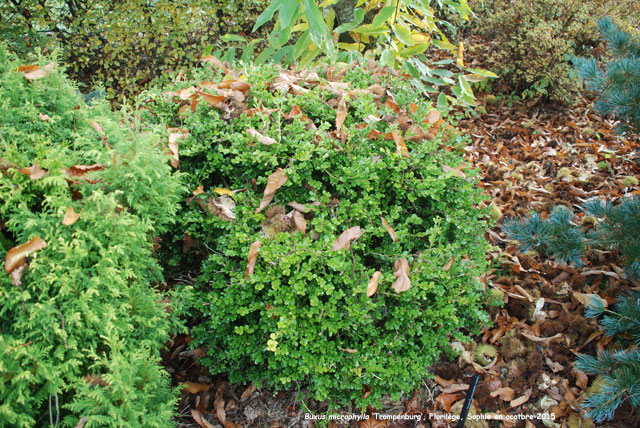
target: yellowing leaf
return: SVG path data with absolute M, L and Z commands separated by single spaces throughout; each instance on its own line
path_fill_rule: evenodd
M 69 226 L 75 223 L 79 218 L 81 213 L 76 213 L 73 208 L 71 205 L 67 210 L 65 215 L 62 221 L 62 225 Z
M 26 258 L 30 254 L 45 248 L 48 244 L 38 236 L 36 236 L 27 242 L 11 249 L 7 252 L 5 260 L 5 269 L 6 273 L 10 273 L 22 263 Z
M 263 197 L 258 208 L 255 213 L 257 213 L 263 210 L 270 204 L 274 197 L 277 190 L 287 181 L 288 177 L 284 172 L 283 168 L 279 168 L 268 177 L 267 184 L 265 188 Z
M 336 251 L 342 249 L 348 250 L 350 246 L 351 241 L 355 240 L 362 236 L 363 233 L 360 226 L 355 226 L 346 230 L 340 234 L 333 244 L 331 250 Z
M 252 128 L 250 128 L 246 130 L 248 134 L 258 139 L 258 141 L 266 145 L 270 145 L 278 142 L 274 139 L 270 137 L 264 135 Z
M 251 244 L 248 256 L 247 261 L 245 272 L 245 278 L 253 274 L 258 255 L 258 252 L 261 245 L 261 241 L 257 241 Z
M 215 187 L 214 192 L 220 195 L 224 195 L 233 196 L 234 194 L 235 193 L 231 190 L 226 188 Z
M 408 157 L 409 157 L 409 152 L 407 147 L 402 136 L 400 134 L 397 129 L 392 129 L 391 134 L 396 144 L 396 152 L 399 156 Z
M 402 258 L 394 262 L 394 266 L 395 270 L 394 275 L 397 278 L 392 285 L 392 288 L 398 293 L 406 291 L 410 289 L 411 283 L 409 277 L 409 270 L 410 272 L 409 264 L 407 260 Z
M 457 55 L 457 63 L 460 67 L 464 67 L 464 42 L 461 40 L 459 43 Z
M 383 225 L 389 234 L 393 241 L 397 243 L 398 241 L 394 230 L 393 229 L 388 223 L 384 217 L 381 217 L 381 220 Z
M 378 286 L 379 279 L 381 275 L 381 271 L 376 271 L 369 282 L 367 288 L 367 296 L 370 297 L 374 295 L 376 293 Z

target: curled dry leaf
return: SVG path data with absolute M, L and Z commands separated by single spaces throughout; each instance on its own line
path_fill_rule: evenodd
M 347 108 L 346 103 L 344 98 L 342 97 L 339 102 L 338 105 L 336 117 L 336 130 L 339 134 L 340 133 L 342 125 L 343 125 L 346 118 L 347 112 Z
M 236 217 L 234 211 L 236 204 L 234 200 L 226 195 L 224 195 L 218 198 L 210 197 L 206 207 L 207 211 L 218 216 L 224 220 L 230 221 L 235 220 Z
M 389 234 L 393 241 L 397 243 L 398 241 L 394 230 L 388 223 L 384 217 L 381 217 L 381 220 L 383 225 Z
M 5 260 L 5 269 L 6 273 L 10 273 L 24 262 L 27 256 L 32 253 L 47 247 L 47 243 L 39 237 L 37 236 L 25 243 L 11 249 L 7 252 Z
M 38 113 L 38 118 L 39 116 L 40 120 L 47 122 L 50 120 L 50 116 L 47 114 Z
M 340 234 L 333 244 L 331 250 L 336 251 L 342 249 L 348 250 L 350 246 L 351 241 L 355 240 L 362 236 L 363 233 L 360 226 L 355 226 L 346 230 Z
M 510 402 L 510 408 L 518 407 L 519 406 L 527 402 L 531 396 L 532 394 L 532 388 L 531 390 L 530 388 L 525 391 L 524 395 Z
M 447 165 L 443 165 L 442 168 L 443 172 L 452 172 L 457 176 L 462 178 L 466 178 L 465 174 L 459 169 L 457 168 L 453 168 Z
M 245 278 L 253 274 L 258 255 L 259 248 L 261 247 L 261 241 L 257 241 L 253 243 L 250 248 L 247 259 L 247 263 L 245 271 Z
M 391 134 L 395 142 L 396 146 L 396 152 L 399 156 L 408 157 L 409 157 L 409 152 L 407 147 L 402 136 L 400 134 L 397 129 L 392 129 Z
M 576 386 L 577 386 L 585 391 L 588 387 L 588 377 L 585 372 L 582 371 L 575 368 L 571 371 L 575 374 L 576 378 Z
M 218 428 L 217 426 L 212 424 L 206 420 L 199 410 L 193 409 L 192 408 L 191 413 L 193 419 L 200 427 L 205 428 Z
M 106 166 L 102 164 L 94 164 L 92 165 L 79 165 L 71 166 L 70 168 L 63 170 L 64 173 L 72 177 L 81 177 L 87 173 L 101 170 L 105 168 Z
M 269 145 L 277 143 L 278 142 L 274 139 L 270 137 L 264 135 L 252 128 L 250 128 L 246 130 L 246 132 L 253 137 L 255 137 L 258 141 L 262 143 L 262 144 Z
M 79 218 L 81 214 L 82 213 L 76 213 L 71 205 L 67 210 L 65 215 L 62 221 L 62 225 L 69 226 L 75 223 Z
M 446 412 L 450 412 L 452 404 L 459 400 L 462 394 L 456 393 L 452 394 L 442 393 L 435 399 L 436 405 L 440 408 Z
M 561 333 L 557 333 L 556 335 L 549 337 L 539 337 L 526 333 L 523 332 L 522 335 L 532 341 L 545 344 L 557 339 L 561 339 L 563 337 Z
M 307 206 L 294 201 L 287 204 L 287 205 L 302 213 L 306 213 L 309 212 L 309 208 Z
M 18 67 L 16 71 L 23 73 L 24 77 L 31 81 L 34 80 L 46 77 L 54 68 L 54 63 L 49 63 L 43 68 L 41 68 L 37 65 L 32 65 L 22 66 Z
M 511 402 L 513 399 L 515 392 L 512 388 L 506 387 L 502 387 L 490 393 L 490 396 L 494 398 L 498 397 L 502 400 Z
M 202 185 L 200 185 L 192 192 L 194 196 L 197 196 L 204 193 L 204 190 Z
M 376 292 L 378 287 L 379 279 L 381 275 L 381 271 L 376 271 L 369 282 L 367 288 L 367 296 L 369 297 L 373 296 Z
M 404 257 L 394 262 L 394 266 L 395 270 L 394 275 L 397 278 L 392 285 L 392 288 L 398 293 L 406 291 L 410 289 L 411 283 L 408 275 L 410 270 L 408 261 Z
M 442 268 L 442 269 L 444 272 L 448 272 L 453 264 L 454 258 L 452 255 L 447 262 Z
M 32 180 L 36 180 L 43 177 L 45 175 L 46 171 L 40 168 L 40 167 L 37 162 L 34 161 L 34 162 L 33 166 L 20 169 L 19 172 L 25 175 L 28 175 Z
M 246 399 L 247 398 L 251 395 L 257 390 L 256 386 L 252 381 L 251 383 L 245 390 L 242 394 L 240 398 L 242 400 Z
M 169 134 L 168 145 L 170 152 L 173 157 L 170 161 L 171 166 L 178 169 L 179 163 L 179 152 L 178 148 L 179 144 L 179 141 L 189 136 L 189 132 L 184 131 L 177 128 L 168 128 Z
M 217 88 L 224 89 L 229 89 L 242 92 L 246 94 L 252 85 L 244 81 L 240 80 L 230 79 L 226 79 L 228 80 L 224 80 L 217 84 Z
M 188 393 L 192 394 L 196 394 L 200 392 L 207 391 L 210 389 L 210 386 L 205 384 L 188 381 L 184 383 L 186 386 L 183 390 Z
M 226 417 L 226 413 L 224 407 L 223 393 L 225 386 L 223 383 L 217 390 L 215 394 L 214 401 L 214 407 L 216 412 L 216 416 L 221 423 L 225 425 Z
M 195 92 L 205 101 L 211 105 L 211 106 L 224 111 L 224 103 L 227 97 L 222 95 L 215 95 L 204 92 L 199 90 Z
M 277 190 L 287 181 L 288 177 L 284 172 L 283 168 L 279 168 L 268 177 L 267 184 L 265 188 L 263 197 L 258 208 L 255 213 L 257 213 L 263 210 L 270 204 L 274 197 Z
M 302 214 L 298 211 L 294 209 L 292 216 L 294 224 L 297 230 L 303 234 L 303 236 L 306 235 L 307 224 L 306 220 Z
M 12 284 L 15 286 L 20 286 L 21 284 L 21 277 L 26 267 L 26 263 L 24 260 L 17 265 L 11 272 Z

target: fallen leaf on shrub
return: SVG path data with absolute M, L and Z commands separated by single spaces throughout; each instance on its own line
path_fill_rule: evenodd
M 463 172 L 456 168 L 453 168 L 447 165 L 443 165 L 442 168 L 443 172 L 452 172 L 457 176 L 462 178 L 466 178 L 465 174 Z
M 228 71 L 228 66 L 219 59 L 213 55 L 208 55 L 200 58 L 201 61 L 204 62 L 214 65 L 214 66 L 223 71 L 226 72 Z
M 452 404 L 456 402 L 461 396 L 461 394 L 457 393 L 452 394 L 442 393 L 435 399 L 435 403 L 440 406 L 440 408 L 446 412 L 450 412 Z
M 202 185 L 200 185 L 192 192 L 194 196 L 197 196 L 205 192 Z
M 297 230 L 303 234 L 303 236 L 306 235 L 306 231 L 307 225 L 306 220 L 302 214 L 298 211 L 294 209 L 292 217 L 294 224 Z
M 396 152 L 399 156 L 408 157 L 409 157 L 409 152 L 407 147 L 402 136 L 400 134 L 397 129 L 392 129 L 391 134 L 395 142 L 396 146 Z
M 88 417 L 84 416 L 80 418 L 78 422 L 75 426 L 74 428 L 83 428 L 87 420 L 87 418 Z
M 255 241 L 251 246 L 248 255 L 246 268 L 245 273 L 245 278 L 253 274 L 258 255 L 258 251 L 261 245 L 261 241 Z
M 234 191 L 230 190 L 231 189 L 216 187 L 213 191 L 218 194 L 221 195 L 225 195 L 232 196 L 234 195 Z
M 525 391 L 524 395 L 514 400 L 513 400 L 509 403 L 511 408 L 517 407 L 527 402 L 531 396 L 532 394 L 532 388 L 531 390 L 530 388 Z
M 381 271 L 376 271 L 369 282 L 367 288 L 367 296 L 370 297 L 374 295 L 376 293 L 378 286 L 379 279 L 381 275 Z
M 20 169 L 19 172 L 25 175 L 28 175 L 32 180 L 36 180 L 43 177 L 45 175 L 46 171 L 40 168 L 40 167 L 37 162 L 34 161 L 34 162 L 33 166 Z
M 273 199 L 277 190 L 287 181 L 288 177 L 284 172 L 283 168 L 279 168 L 268 177 L 267 184 L 265 188 L 263 197 L 258 208 L 255 213 L 257 213 L 261 211 L 269 205 Z
M 512 388 L 506 387 L 502 387 L 490 393 L 490 396 L 494 398 L 497 397 L 504 401 L 512 401 L 514 396 L 515 392 Z
M 302 213 L 306 213 L 310 211 L 309 210 L 307 206 L 293 201 L 294 202 L 289 202 L 287 205 Z
M 357 239 L 362 236 L 363 233 L 360 226 L 355 226 L 346 230 L 340 234 L 333 244 L 331 250 L 336 251 L 342 249 L 348 250 L 350 246 L 350 242 Z
M 252 381 L 249 386 L 245 389 L 240 398 L 242 400 L 247 398 L 251 395 L 257 390 L 256 386 Z
M 50 116 L 47 114 L 38 113 L 38 117 L 43 121 L 48 122 L 50 120 Z
M 337 110 L 336 117 L 336 130 L 339 134 L 340 133 L 341 128 L 344 123 L 345 119 L 346 119 L 347 111 L 346 103 L 344 98 L 340 98 L 340 99 Z
M 454 258 L 452 255 L 449 260 L 447 262 L 442 268 L 442 269 L 444 272 L 448 272 L 450 269 L 454 260 Z
M 27 256 L 32 253 L 47 247 L 48 244 L 38 236 L 36 236 L 27 242 L 11 249 L 7 252 L 5 260 L 5 269 L 6 273 L 10 273 L 23 262 L 24 262 Z
M 270 145 L 278 142 L 274 139 L 270 137 L 264 135 L 252 128 L 250 128 L 246 130 L 248 134 L 258 139 L 258 141 L 266 145 Z
M 23 73 L 24 77 L 30 80 L 34 80 L 46 77 L 53 69 L 55 64 L 49 63 L 44 68 L 41 68 L 37 65 L 32 65 L 22 66 L 18 67 L 16 71 Z
M 389 234 L 393 241 L 397 243 L 398 241 L 394 230 L 393 229 L 388 223 L 384 217 L 381 217 L 381 220 L 383 225 Z
M 588 377 L 585 372 L 582 371 L 575 368 L 571 371 L 575 374 L 576 378 L 576 386 L 577 386 L 585 391 L 588 387 Z
M 573 292 L 573 296 L 577 301 L 586 306 L 588 306 L 591 304 L 591 300 L 594 299 L 600 301 L 603 306 L 604 304 L 604 308 L 608 306 L 608 302 L 604 299 L 602 299 L 599 295 L 595 294 L 588 294 L 577 292 Z
M 202 99 L 208 103 L 213 107 L 223 110 L 225 105 L 223 104 L 227 97 L 220 95 L 215 95 L 204 92 L 199 90 L 195 92 L 202 98 Z
M 251 85 L 247 82 L 240 80 L 228 79 L 224 80 L 217 84 L 217 87 L 223 89 L 230 89 L 241 92 L 246 93 L 250 89 Z
M 179 168 L 179 152 L 178 148 L 180 140 L 185 138 L 189 136 L 189 132 L 183 131 L 177 128 L 168 128 L 169 134 L 168 145 L 170 152 L 173 157 L 170 161 L 171 166 L 175 168 Z
M 95 164 L 91 165 L 76 165 L 62 171 L 67 175 L 76 177 L 80 177 L 89 172 L 98 171 L 104 169 L 106 166 L 102 164 Z
M 434 124 L 440 120 L 440 114 L 438 110 L 434 109 L 428 113 L 423 122 L 425 123 Z
M 87 375 L 83 377 L 83 380 L 87 383 L 91 385 L 103 387 L 107 387 L 109 385 L 100 375 L 92 374 L 91 375 Z
M 205 419 L 202 415 L 200 411 L 193 409 L 191 411 L 192 418 L 200 427 L 207 428 L 218 428 L 217 426 L 212 424 Z
M 62 225 L 69 226 L 75 223 L 79 218 L 81 214 L 82 213 L 76 213 L 71 205 L 67 210 L 65 215 L 62 221 Z
M 406 291 L 410 289 L 411 283 L 408 275 L 410 270 L 408 261 L 404 257 L 394 262 L 394 266 L 395 270 L 394 275 L 397 279 L 392 285 L 392 288 L 398 293 Z
M 192 394 L 196 394 L 200 392 L 207 391 L 210 389 L 209 385 L 187 381 L 188 382 L 185 382 L 186 387 L 183 390 L 188 393 Z

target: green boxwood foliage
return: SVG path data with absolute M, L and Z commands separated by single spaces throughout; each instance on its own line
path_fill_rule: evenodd
M 582 55 L 599 45 L 598 33 L 594 21 L 607 14 L 613 14 L 636 25 L 639 8 L 637 2 L 630 0 L 577 0 L 573 1 L 557 0 L 492 0 L 486 1 L 474 0 L 469 3 L 479 18 L 473 22 L 473 33 L 481 35 L 491 43 L 485 58 L 485 66 L 497 72 L 500 76 L 498 89 L 507 92 L 514 91 L 528 95 L 542 95 L 555 101 L 566 102 L 571 101 L 576 95 L 579 88 L 571 75 L 571 67 L 569 60 L 572 55 Z
M 88 107 L 56 65 L 40 58 L 40 78 L 30 80 L 18 67 L 23 65 L 0 45 L 0 257 L 4 260 L 10 250 L 39 236 L 47 246 L 27 256 L 27 264 L 19 278 L 3 272 L 0 276 L 0 427 L 75 426 L 84 417 L 85 427 L 169 427 L 177 395 L 170 389 L 168 377 L 159 364 L 159 350 L 178 324 L 168 313 L 163 296 L 149 285 L 162 279 L 160 269 L 152 257 L 152 237 L 167 230 L 181 193 L 180 180 L 172 174 L 156 132 L 141 133 L 139 125 L 126 115 L 113 114 L 105 103 Z M 70 225 L 62 224 L 70 207 L 80 217 Z M 99 123 L 98 132 L 90 123 Z
M 63 59 L 70 67 L 69 71 L 74 78 L 88 85 L 97 84 L 106 86 L 108 97 L 134 94 L 167 69 L 177 70 L 183 66 L 190 66 L 207 46 L 221 44 L 220 36 L 229 33 L 249 33 L 257 17 L 266 5 L 266 0 L 226 0 L 213 2 L 206 0 L 102 0 L 89 2 L 73 0 L 24 0 L 0 2 L 0 32 L 15 50 L 24 50 L 43 43 L 58 42 L 63 49 Z
M 467 141 L 443 125 L 437 135 L 417 141 L 406 138 L 409 156 L 397 155 L 394 140 L 368 135 L 375 130 L 383 135 L 411 120 L 420 126 L 431 107 L 404 81 L 359 66 L 346 72 L 342 79 L 351 89 L 368 88 L 379 79 L 384 87 L 342 95 L 347 107 L 342 140 L 335 138 L 339 84 L 327 84 L 325 71 L 305 79 L 303 71 L 296 75 L 270 67 L 248 68 L 239 72 L 251 85 L 246 101 L 251 112 L 229 114 L 201 101 L 193 113 L 158 92 L 149 95 L 148 119 L 190 133 L 179 145 L 181 169 L 191 190 L 197 190 L 179 213 L 182 228 L 174 236 L 176 252 L 168 262 L 179 267 L 185 258 L 203 259 L 196 306 L 202 322 L 193 328 L 194 344 L 208 350 L 202 361 L 214 372 L 228 373 L 231 382 L 258 382 L 278 389 L 305 383 L 317 398 L 339 404 L 353 400 L 359 405 L 379 403 L 383 393 L 397 397 L 417 386 L 452 338 L 462 339 L 466 332 L 477 332 L 488 318 L 481 308 L 480 284 L 474 278 L 486 269 L 484 232 L 486 211 L 477 207 L 483 198 L 474 181 L 451 169 L 463 165 L 460 147 Z M 284 217 L 278 228 L 268 218 L 293 201 L 306 205 L 306 234 L 294 230 Z M 257 212 L 269 176 L 280 167 L 288 177 L 267 210 Z M 394 291 L 394 263 L 403 257 L 410 265 L 410 290 L 399 293 Z M 179 88 L 170 88 L 172 93 L 206 82 L 220 81 L 220 74 L 207 68 L 199 71 Z M 358 225 L 364 233 L 346 249 L 330 250 L 342 232 Z M 214 208 L 227 190 L 233 190 L 233 222 Z M 254 242 L 261 241 L 253 274 L 245 274 L 249 250 Z M 367 284 L 377 270 L 381 272 L 377 294 L 367 297 Z M 246 130 L 251 128 L 277 142 L 267 146 Z M 313 127 L 299 115 L 291 119 L 284 118 L 297 106 L 313 123 Z M 399 106 L 416 113 L 394 114 L 391 93 Z M 381 222 L 382 216 L 396 232 L 395 243 Z M 302 86 L 294 97 L 286 88 L 288 81 Z M 188 257 L 181 253 L 196 242 Z M 274 81 L 285 91 L 273 88 Z

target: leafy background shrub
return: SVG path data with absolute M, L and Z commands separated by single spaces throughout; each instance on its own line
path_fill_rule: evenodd
M 175 252 L 164 257 L 178 275 L 185 259 L 203 263 L 196 299 L 201 322 L 193 328 L 193 345 L 208 349 L 202 361 L 215 373 L 228 373 L 232 383 L 255 381 L 278 389 L 305 383 L 318 399 L 341 405 L 354 399 L 357 404 L 379 403 L 383 393 L 397 397 L 415 388 L 442 351 L 450 351 L 449 341 L 480 329 L 488 317 L 481 309 L 481 286 L 474 278 L 486 269 L 484 232 L 486 210 L 477 208 L 482 199 L 478 188 L 457 169 L 464 162 L 459 149 L 466 139 L 452 133 L 439 119 L 432 135 L 413 139 L 405 131 L 411 122 L 425 133 L 423 120 L 438 115 L 405 81 L 360 66 L 340 72 L 329 69 L 306 76 L 268 66 L 243 70 L 220 85 L 240 87 L 239 73 L 250 85 L 244 105 L 232 111 L 209 96 L 213 107 L 197 89 L 213 93 L 212 82 L 221 82 L 222 72 L 205 67 L 172 91 L 148 93 L 147 119 L 180 131 L 179 160 L 188 188 L 195 191 L 179 212 L 179 227 L 164 239 Z M 279 169 L 288 177 L 266 210 L 257 211 L 270 176 Z M 400 258 L 409 261 L 411 288 L 405 292 L 393 290 L 395 264 Z M 330 250 L 339 235 L 357 225 L 363 233 L 348 249 Z M 408 157 L 392 138 L 383 138 L 392 130 L 405 135 Z M 376 271 L 381 274 L 376 295 L 368 298 L 366 286 Z M 248 270 L 248 254 L 260 242 L 254 269 Z M 398 242 L 393 241 L 380 218 L 384 217 L 394 230 Z M 303 234 L 291 222 L 303 217 L 307 228 Z M 295 201 L 306 206 L 295 213 L 286 205 Z M 329 77 L 344 83 L 327 83 Z M 398 106 L 414 109 L 410 114 Z M 363 396 L 363 386 L 372 390 Z
M 177 70 L 181 67 L 191 65 L 206 47 L 221 45 L 220 37 L 226 33 L 249 32 L 257 16 L 265 5 L 267 0 L 229 0 L 212 2 L 207 0 L 158 0 L 151 2 L 144 0 L 105 0 L 86 2 L 71 0 L 48 0 L 44 2 L 33 0 L 9 1 L 0 3 L 0 31 L 13 49 L 22 52 L 33 46 L 59 43 L 63 50 L 63 61 L 70 66 L 69 71 L 73 78 L 85 84 L 85 91 L 95 84 L 106 87 L 108 98 L 127 96 L 136 93 L 153 79 L 170 69 Z M 256 37 L 264 35 L 259 32 Z
M 22 271 L 5 264 L 6 273 L 0 276 L 0 427 L 74 426 L 84 417 L 86 427 L 169 427 L 177 395 L 170 390 L 168 377 L 159 364 L 159 349 L 178 325 L 175 315 L 169 317 L 163 296 L 150 285 L 162 280 L 161 271 L 152 256 L 152 237 L 167 230 L 181 193 L 180 180 L 171 172 L 157 132 L 144 132 L 130 115 L 113 114 L 104 102 L 88 107 L 56 64 L 43 58 L 28 69 L 0 45 L 0 143 L 2 155 L 0 162 L 0 257 L 5 258 L 11 249 L 39 237 L 47 246 L 29 254 Z M 74 211 L 80 216 L 72 220 Z
M 555 101 L 569 102 L 576 97 L 579 87 L 571 72 L 570 58 L 574 55 L 582 56 L 600 44 L 595 22 L 598 18 L 611 13 L 621 22 L 626 26 L 637 26 L 640 7 L 635 1 L 535 0 L 474 0 L 469 3 L 478 18 L 472 21 L 472 33 L 482 36 L 491 43 L 484 56 L 483 65 L 501 75 L 496 89 L 502 92 L 514 91 L 528 95 L 542 95 Z

